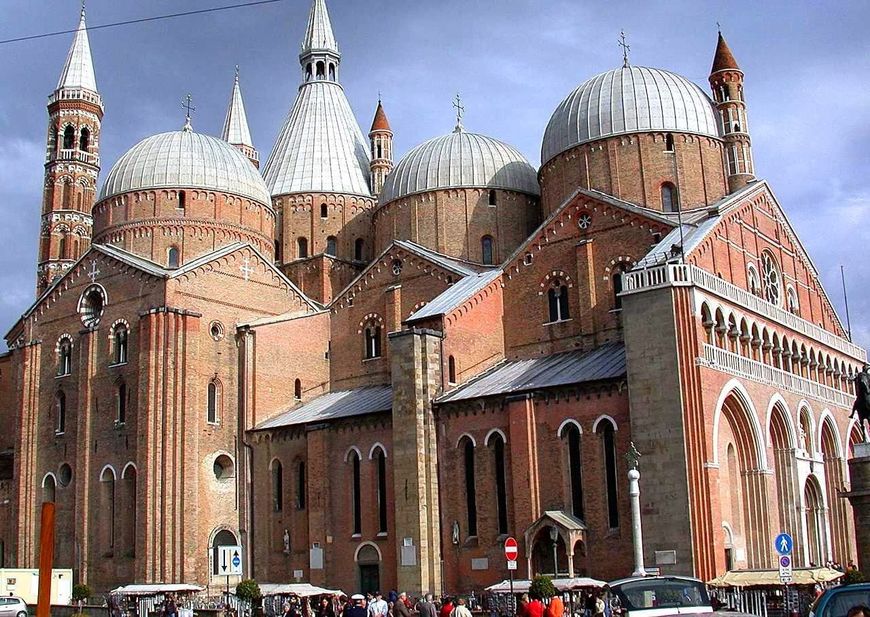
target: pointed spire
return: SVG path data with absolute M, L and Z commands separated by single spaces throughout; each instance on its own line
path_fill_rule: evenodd
M 303 40 L 301 52 L 303 55 L 312 51 L 329 51 L 339 54 L 338 45 L 334 36 L 326 5 L 325 0 L 313 0 L 310 12 L 305 36 Z
M 80 21 L 58 82 L 57 89 L 75 89 L 83 88 L 97 93 L 97 88 L 86 25 L 84 2 L 82 2 Z
M 382 104 L 380 97 L 379 97 L 377 106 L 370 132 L 379 131 L 391 131 L 391 128 L 384 110 Z
M 237 145 L 253 146 L 239 83 L 239 68 L 237 64 L 233 87 L 221 137 L 230 144 Z
M 727 43 L 722 35 L 721 31 L 718 32 L 718 40 L 711 73 L 714 73 L 721 70 L 740 70 L 736 60 L 733 55 Z

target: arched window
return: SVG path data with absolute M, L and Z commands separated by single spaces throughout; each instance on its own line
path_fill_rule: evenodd
M 383 158 L 383 149 L 382 145 L 379 140 L 376 145 L 376 156 L 375 158 L 379 159 Z
M 128 331 L 125 323 L 116 325 L 113 333 L 114 347 L 114 356 L 113 360 L 115 364 L 122 364 L 128 362 Z
M 568 287 L 564 285 L 560 279 L 552 279 L 548 293 L 548 308 L 549 322 L 556 322 L 566 320 L 570 318 Z
M 662 208 L 664 212 L 677 212 L 679 209 L 679 203 L 677 189 L 672 183 L 666 182 L 661 185 L 661 190 Z
M 799 313 L 799 309 L 798 298 L 796 290 L 790 284 L 786 291 L 787 305 L 788 311 L 796 315 Z
M 470 438 L 464 438 L 462 447 L 463 449 L 464 477 L 467 517 L 467 522 L 468 536 L 477 536 L 477 520 L 476 497 L 475 474 L 474 444 Z
M 211 548 L 212 558 L 212 574 L 216 576 L 222 574 L 220 560 L 220 546 L 238 546 L 239 542 L 235 535 L 229 530 L 223 529 L 216 534 L 213 539 Z
M 55 397 L 55 431 L 57 435 L 65 433 L 66 417 L 66 398 L 63 391 L 59 391 Z
M 496 499 L 498 530 L 499 535 L 508 533 L 508 518 L 506 488 L 505 449 L 505 443 L 503 437 L 497 433 L 492 437 L 496 487 Z
M 335 81 L 336 77 L 335 66 L 333 63 L 329 63 L 329 80 L 334 81 Z
M 484 235 L 481 239 L 482 263 L 490 265 L 494 263 L 493 250 L 493 238 L 488 235 Z
M 186 195 L 185 191 L 179 191 L 178 196 L 178 206 L 176 206 L 180 209 L 185 209 L 186 207 Z
M 64 338 L 59 342 L 58 359 L 58 369 L 57 373 L 59 376 L 71 374 L 71 363 L 72 343 L 68 338 Z
M 112 467 L 108 466 L 102 470 L 100 478 L 100 500 L 99 507 L 97 511 L 98 523 L 97 528 L 104 534 L 103 539 L 104 546 L 111 552 L 115 545 L 116 519 L 116 509 L 115 492 L 116 474 Z
M 450 355 L 448 358 L 448 384 L 456 384 L 456 365 L 454 356 Z
M 296 471 L 296 499 L 297 509 L 302 510 L 306 509 L 307 486 L 306 469 L 306 465 L 304 461 L 299 461 Z
M 622 299 L 619 294 L 621 294 L 623 290 L 623 277 L 629 266 L 622 264 L 614 270 L 612 276 L 612 282 L 614 297 L 614 308 L 621 311 L 622 305 Z
M 619 524 L 619 510 L 617 489 L 618 485 L 615 434 L 615 428 L 612 422 L 606 419 L 599 422 L 597 431 L 602 437 L 605 471 L 605 484 L 607 500 L 608 524 L 611 529 L 617 528 Z
M 58 259 L 67 259 L 67 234 L 62 232 L 59 239 L 58 248 Z
M 674 152 L 675 149 L 674 144 L 674 139 L 673 134 L 667 132 L 665 140 L 665 152 Z
M 759 295 L 761 290 L 761 284 L 759 275 L 757 269 L 752 263 L 747 266 L 747 286 L 749 291 L 754 295 Z
M 62 198 L 61 202 L 64 209 L 71 209 L 73 200 L 73 186 L 71 181 L 63 180 L 61 181 L 62 191 Z
M 209 382 L 207 389 L 207 422 L 213 424 L 217 424 L 219 417 L 221 390 L 219 382 L 213 380 Z
M 79 150 L 84 152 L 88 152 L 89 147 L 90 143 L 90 133 L 87 127 L 83 127 L 80 132 L 79 145 Z
M 570 502 L 572 513 L 578 518 L 582 520 L 584 515 L 583 504 L 582 471 L 581 444 L 581 436 L 579 428 L 573 423 L 567 426 L 563 433 L 563 439 L 566 441 L 569 476 L 570 496 Z
M 386 456 L 383 450 L 379 448 L 375 457 L 377 468 L 377 485 L 378 507 L 378 533 L 387 533 L 388 524 L 387 515 L 388 508 L 387 495 L 387 481 Z
M 75 132 L 73 126 L 67 126 L 64 131 L 63 138 L 63 150 L 70 150 L 74 148 L 75 140 Z
M 168 268 L 179 268 L 179 249 L 174 246 L 171 247 L 169 247 L 167 254 L 167 264 Z
M 325 65 L 322 61 L 316 63 L 316 78 L 319 79 L 323 79 L 325 76 Z
M 306 66 L 306 81 L 310 81 L 310 80 L 312 76 L 312 65 L 313 64 L 309 63 Z
M 364 238 L 357 238 L 355 242 L 354 259 L 361 262 L 364 258 Z
M 782 281 L 778 265 L 775 259 L 771 253 L 764 251 L 762 254 L 762 276 L 764 287 L 765 299 L 769 302 L 779 306 L 782 296 L 782 288 L 781 290 Z
M 327 236 L 326 247 L 325 254 L 332 256 L 336 256 L 336 244 L 337 244 L 335 236 Z
M 42 492 L 42 501 L 43 503 L 56 501 L 56 482 L 53 475 L 48 474 L 45 477 L 42 484 L 43 491 Z
M 279 460 L 275 459 L 272 463 L 272 481 L 273 503 L 273 510 L 280 513 L 283 509 L 283 467 Z
M 320 206 L 320 217 L 324 219 L 329 217 L 328 216 L 328 207 L 326 203 L 322 203 Z
M 352 476 L 352 505 L 353 535 L 361 534 L 361 477 L 360 468 L 361 462 L 359 453 L 354 450 L 351 454 Z
M 127 408 L 127 388 L 125 382 L 121 381 L 117 386 L 116 399 L 117 412 L 116 421 L 119 424 L 123 424 L 126 422 Z
M 497 195 L 495 190 L 491 189 L 488 193 L 488 205 L 491 206 L 496 206 L 497 204 Z
M 301 380 L 297 378 L 294 382 L 294 397 L 296 401 L 301 400 L 302 396 L 302 389 Z
M 379 324 L 371 320 L 366 326 L 364 331 L 365 341 L 365 359 L 371 359 L 381 357 L 381 328 Z
M 280 263 L 282 260 L 281 241 L 276 239 L 274 242 L 274 259 L 276 263 Z
M 297 240 L 297 258 L 308 258 L 308 243 L 306 237 L 298 237 Z

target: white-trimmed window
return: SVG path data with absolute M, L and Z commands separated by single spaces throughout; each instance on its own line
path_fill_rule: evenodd
M 747 289 L 754 295 L 760 295 L 761 291 L 761 280 L 757 269 L 754 264 L 749 263 L 747 267 Z
M 796 315 L 799 314 L 799 302 L 797 293 L 794 287 L 788 284 L 786 291 L 786 297 L 787 307 L 788 311 Z
M 207 390 L 207 422 L 210 424 L 219 424 L 220 415 L 222 388 L 219 380 L 215 378 L 208 383 Z
M 72 349 L 72 342 L 70 338 L 65 336 L 58 342 L 58 357 L 57 376 L 63 376 L 71 374 Z
M 548 321 L 551 323 L 570 319 L 569 299 L 568 288 L 561 279 L 555 278 L 550 281 L 550 286 L 547 293 L 548 301 Z
M 764 296 L 767 301 L 776 305 L 781 305 L 782 299 L 782 279 L 778 265 L 775 259 L 771 253 L 766 251 L 762 253 L 762 273 L 764 288 Z
M 128 329 L 125 323 L 119 323 L 114 327 L 113 334 L 114 349 L 113 360 L 113 364 L 125 364 L 128 360 Z

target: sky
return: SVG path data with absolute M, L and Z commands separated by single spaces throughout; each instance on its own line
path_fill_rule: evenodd
M 331 21 L 342 52 L 341 81 L 364 134 L 371 123 L 379 91 L 393 129 L 395 159 L 423 140 L 449 132 L 454 124 L 453 96 L 461 93 L 466 130 L 487 134 L 516 146 L 535 167 L 539 166 L 542 135 L 551 114 L 562 99 L 590 77 L 620 65 L 623 53 L 617 42 L 621 29 L 626 33 L 632 64 L 666 69 L 684 75 L 706 90 L 719 23 L 745 75 L 745 91 L 757 175 L 768 180 L 813 260 L 830 298 L 845 324 L 840 264 L 845 266 L 854 341 L 870 347 L 870 172 L 870 89 L 866 77 L 870 72 L 870 2 L 715 2 L 707 1 L 585 2 L 569 0 L 328 0 Z M 187 92 L 193 95 L 195 131 L 220 135 L 236 64 L 240 66 L 243 95 L 254 143 L 264 163 L 301 82 L 298 54 L 311 0 L 283 0 L 277 3 L 93 31 L 90 38 L 98 86 L 106 108 L 101 137 L 102 179 L 121 154 L 146 136 L 181 128 L 185 117 L 180 103 Z M 46 103 L 55 86 L 73 35 L 68 35 L 0 45 L 0 240 L 0 334 L 4 334 L 33 301 L 47 120 Z M 78 24 L 79 0 L 1 0 L 0 40 L 73 28 Z M 245 0 L 87 0 L 88 26 L 238 3 Z

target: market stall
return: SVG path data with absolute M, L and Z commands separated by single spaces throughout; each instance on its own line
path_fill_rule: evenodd
M 792 614 L 805 615 L 816 594 L 816 587 L 823 589 L 829 586 L 843 576 L 844 572 L 826 567 L 819 568 L 795 568 L 792 573 L 792 581 L 784 586 L 780 579 L 778 570 L 745 570 L 729 571 L 707 583 L 711 589 L 710 594 L 725 606 L 731 609 L 764 617 L 787 617 Z
M 576 577 L 572 578 L 558 578 L 552 580 L 553 585 L 562 598 L 567 616 L 582 614 L 584 594 L 603 588 L 607 584 L 603 581 L 586 577 Z M 511 583 L 508 579 L 490 586 L 485 589 L 488 595 L 484 602 L 487 609 L 500 615 L 513 615 L 515 605 L 521 595 L 528 592 L 532 582 L 527 579 L 513 580 L 513 597 L 511 597 Z
M 284 603 L 290 603 L 292 611 L 306 617 L 313 615 L 318 603 L 325 597 L 332 603 L 336 615 L 340 614 L 341 608 L 339 604 L 341 598 L 347 596 L 340 590 L 328 589 L 312 585 L 308 583 L 262 583 L 260 587 L 263 609 L 267 617 L 282 615 Z
M 116 588 L 109 592 L 109 602 L 117 604 L 124 614 L 145 617 L 154 613 L 159 613 L 163 604 L 169 596 L 175 599 L 179 617 L 193 617 L 193 608 L 189 605 L 189 601 L 193 596 L 202 592 L 205 588 L 194 585 L 184 584 L 133 584 Z

